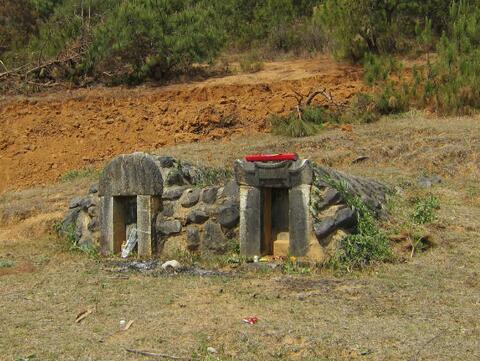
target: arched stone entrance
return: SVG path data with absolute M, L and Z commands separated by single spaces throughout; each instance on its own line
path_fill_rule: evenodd
M 160 164 L 156 158 L 144 153 L 135 153 L 119 156 L 110 161 L 104 169 L 100 177 L 99 185 L 101 228 L 100 244 L 103 253 L 120 253 L 122 244 L 127 240 L 127 225 L 136 224 L 138 243 L 138 257 L 150 257 L 152 253 L 152 247 L 156 244 L 154 226 L 156 216 L 161 205 L 161 198 L 163 191 L 163 181 Z

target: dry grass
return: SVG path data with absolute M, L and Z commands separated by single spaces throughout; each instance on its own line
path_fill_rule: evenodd
M 167 276 L 132 272 L 126 273 L 111 272 L 110 262 L 67 251 L 65 245 L 48 235 L 38 236 L 43 226 L 35 230 L 34 224 L 41 224 L 41 214 L 0 229 L 0 259 L 15 262 L 6 275 L 0 274 L 0 359 L 10 360 L 35 354 L 38 360 L 140 360 L 149 358 L 127 353 L 124 348 L 148 350 L 200 360 L 262 360 L 269 359 L 328 360 L 477 360 L 480 356 L 480 329 L 478 318 L 480 299 L 480 190 L 478 162 L 480 151 L 480 124 L 476 118 L 432 119 L 406 117 L 386 120 L 376 124 L 355 127 L 352 131 L 331 130 L 303 141 L 270 137 L 235 140 L 231 143 L 204 143 L 167 149 L 161 152 L 195 160 L 206 159 L 211 165 L 223 166 L 239 155 L 247 152 L 295 150 L 320 162 L 358 174 L 374 176 L 400 188 L 406 197 L 425 193 L 415 185 L 416 177 L 424 173 L 434 173 L 443 176 L 443 183 L 428 190 L 440 199 L 439 219 L 428 229 L 438 246 L 405 262 L 380 266 L 363 272 L 340 276 L 325 270 L 308 275 L 286 275 L 279 272 L 228 271 L 225 275 L 204 277 L 189 275 Z M 77 184 L 63 184 L 37 191 L 40 197 L 64 199 L 45 208 L 49 212 L 55 212 L 70 194 L 86 192 L 88 185 L 87 181 L 81 187 Z M 80 323 L 74 323 L 76 315 L 90 307 L 95 311 Z M 118 332 L 120 319 L 136 320 L 128 331 Z M 261 321 L 252 326 L 241 323 L 241 318 L 257 315 Z M 4 195 L 0 204 L 3 213 L 13 199 L 13 195 Z M 17 194 L 18 203 L 33 196 L 28 190 Z M 349 164 L 359 155 L 366 155 L 370 159 L 354 165 Z M 208 354 L 208 345 L 217 349 L 218 354 Z

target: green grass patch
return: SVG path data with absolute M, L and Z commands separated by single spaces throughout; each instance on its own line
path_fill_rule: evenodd
M 373 213 L 363 201 L 358 197 L 353 195 L 345 182 L 334 180 L 330 178 L 323 180 L 333 188 L 340 192 L 347 205 L 355 211 L 357 216 L 357 225 L 356 232 L 347 236 L 340 241 L 334 254 L 328 263 L 332 268 L 344 271 L 351 271 L 355 269 L 360 269 L 375 263 L 389 261 L 394 257 L 390 247 L 388 236 L 379 226 L 373 215 Z
M 86 168 L 71 170 L 67 172 L 60 177 L 60 181 L 65 183 L 67 182 L 71 182 L 78 179 L 89 178 L 94 178 L 99 176 L 100 172 L 100 171 L 92 167 L 84 167 Z
M 0 268 L 10 268 L 14 266 L 15 264 L 15 262 L 11 260 L 4 259 L 0 259 Z

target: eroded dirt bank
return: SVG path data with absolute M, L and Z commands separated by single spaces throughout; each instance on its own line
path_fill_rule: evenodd
M 346 101 L 357 92 L 364 90 L 360 69 L 337 63 L 325 57 L 311 59 L 272 63 L 267 63 L 264 70 L 255 74 L 243 74 L 211 79 L 201 82 L 160 87 L 118 88 L 99 88 L 60 91 L 27 99 L 15 97 L 0 101 L 0 192 L 9 189 L 48 183 L 56 180 L 67 171 L 91 166 L 98 167 L 106 160 L 120 153 L 136 151 L 150 151 L 168 145 L 229 137 L 233 134 L 247 134 L 266 131 L 268 127 L 266 119 L 270 113 L 287 113 L 295 104 L 295 100 L 287 96 L 293 90 L 307 92 L 313 87 L 325 87 L 330 90 L 337 101 Z

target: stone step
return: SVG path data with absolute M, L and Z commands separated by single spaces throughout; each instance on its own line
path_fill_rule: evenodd
M 284 257 L 288 256 L 289 244 L 288 238 L 287 240 L 279 240 L 277 239 L 273 244 L 273 255 L 275 256 L 279 256 Z

